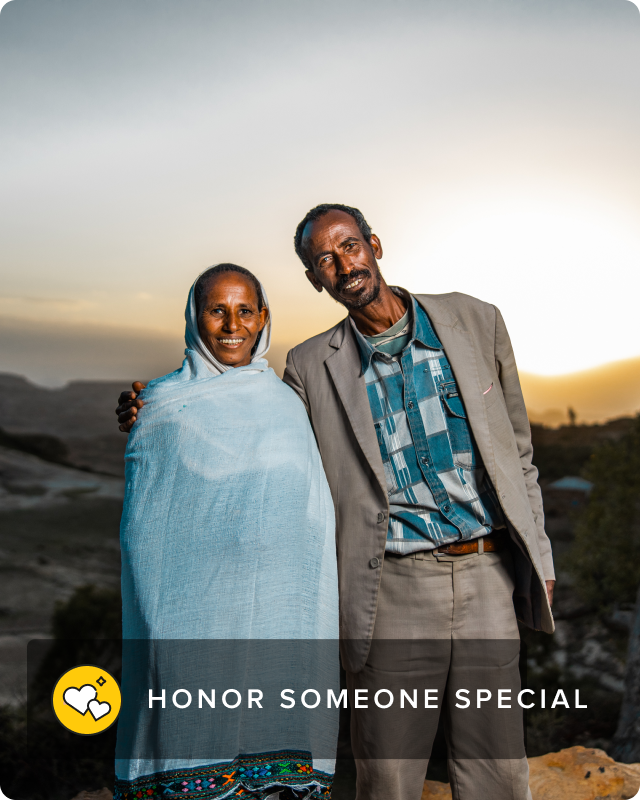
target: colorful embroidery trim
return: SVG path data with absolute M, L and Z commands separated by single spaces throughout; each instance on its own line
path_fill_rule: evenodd
M 288 788 L 287 796 L 301 800 L 330 800 L 333 776 L 320 771 L 314 771 L 311 757 L 308 752 L 281 751 L 274 753 L 243 755 L 230 762 L 180 770 L 175 770 L 144 776 L 132 781 L 116 780 L 114 800 L 145 800 L 149 798 L 180 798 L 204 800 L 234 798 L 245 800 L 265 800 Z

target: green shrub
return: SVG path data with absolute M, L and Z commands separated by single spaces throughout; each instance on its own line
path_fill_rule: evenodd
M 578 521 L 569 566 L 575 578 L 576 589 L 585 601 L 593 607 L 605 607 L 620 603 L 633 603 L 640 583 L 640 415 L 629 432 L 618 441 L 601 445 L 592 455 L 583 473 L 594 485 L 586 510 Z

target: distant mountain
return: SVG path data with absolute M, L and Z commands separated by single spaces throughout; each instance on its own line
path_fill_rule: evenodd
M 632 416 L 640 412 L 640 357 L 616 362 L 596 368 L 566 375 L 548 377 L 524 373 L 520 375 L 526 405 L 532 422 L 555 426 L 569 422 L 568 407 L 576 411 L 576 422 L 586 424 L 599 423 L 609 419 L 625 416 Z
M 127 436 L 119 432 L 114 411 L 119 393 L 127 387 L 124 381 L 74 381 L 61 389 L 48 389 L 37 386 L 19 376 L 0 373 L 0 427 L 6 436 L 3 445 L 23 450 L 59 463 L 66 463 L 81 468 L 121 476 L 124 470 L 123 459 Z M 62 446 L 56 447 L 56 441 Z
M 114 411 L 118 394 L 128 387 L 127 380 L 91 381 L 74 381 L 59 389 L 42 388 L 17 375 L 0 373 L 0 444 L 37 455 L 51 461 L 118 476 L 124 474 L 123 458 L 127 437 L 118 431 Z M 632 416 L 640 411 L 640 358 L 612 363 L 598 368 L 563 376 L 545 377 L 521 372 L 521 381 L 531 422 L 554 427 L 568 423 L 568 407 L 575 410 L 577 424 L 593 424 L 619 417 Z M 286 347 L 281 346 L 274 348 L 274 365 L 281 373 Z

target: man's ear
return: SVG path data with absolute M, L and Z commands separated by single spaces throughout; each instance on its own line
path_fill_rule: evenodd
M 383 256 L 383 252 L 381 243 L 379 238 L 373 233 L 369 241 L 371 247 L 375 257 L 378 261 Z
M 308 280 L 319 293 L 323 291 L 323 287 L 315 275 L 311 270 L 306 270 L 305 274 Z

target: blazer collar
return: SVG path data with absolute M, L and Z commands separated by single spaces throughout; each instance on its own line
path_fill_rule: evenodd
M 386 496 L 387 490 L 385 473 L 367 393 L 362 366 L 359 348 L 348 318 L 337 326 L 329 344 L 336 349 L 325 361 L 355 436 L 368 463 Z
M 472 333 L 465 329 L 462 321 L 444 305 L 438 297 L 433 295 L 415 295 L 415 299 L 426 311 L 450 364 L 462 397 L 471 429 L 486 469 L 495 486 L 496 480 L 495 458 L 483 392 L 483 388 L 479 372 L 479 360 L 477 348 Z

